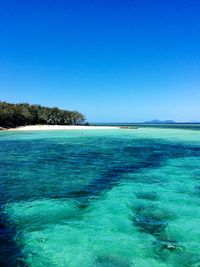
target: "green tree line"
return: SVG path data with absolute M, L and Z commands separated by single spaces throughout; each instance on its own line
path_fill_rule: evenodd
M 75 111 L 71 111 L 59 109 L 56 107 L 51 108 L 39 105 L 31 105 L 27 103 L 12 104 L 10 103 L 0 101 L 0 127 L 8 128 L 12 128 L 20 126 L 31 125 L 41 124 L 54 125 L 75 125 L 84 124 L 85 120 L 84 115 L 79 112 Z

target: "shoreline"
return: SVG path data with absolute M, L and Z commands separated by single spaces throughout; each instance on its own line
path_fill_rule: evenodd
M 75 125 L 28 125 L 26 126 L 22 126 L 14 128 L 6 129 L 4 130 L 9 131 L 37 131 L 54 130 L 97 130 L 114 129 L 120 129 L 120 127 L 114 126 L 93 126 Z

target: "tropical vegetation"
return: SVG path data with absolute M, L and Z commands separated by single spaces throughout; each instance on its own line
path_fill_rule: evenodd
M 85 118 L 83 114 L 79 112 L 60 109 L 56 107 L 51 108 L 39 105 L 31 105 L 27 103 L 12 104 L 7 102 L 0 101 L 0 127 L 8 128 L 12 128 L 20 126 L 31 125 L 41 124 L 54 125 L 77 125 L 84 124 Z

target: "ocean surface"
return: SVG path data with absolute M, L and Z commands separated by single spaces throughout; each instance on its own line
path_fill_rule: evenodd
M 200 267 L 200 130 L 188 128 L 162 129 L 155 127 L 141 128 L 135 129 L 89 130 L 77 131 L 0 132 L 0 205 L 1 209 L 0 236 L 0 266 L 14 267 L 128 267 Z

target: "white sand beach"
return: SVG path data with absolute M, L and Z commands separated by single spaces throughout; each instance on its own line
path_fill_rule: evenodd
M 8 131 L 32 131 L 55 130 L 94 130 L 101 129 L 99 130 L 112 129 L 118 129 L 121 127 L 111 126 L 89 126 L 71 125 L 26 125 L 28 126 L 23 126 L 15 128 L 8 129 Z

